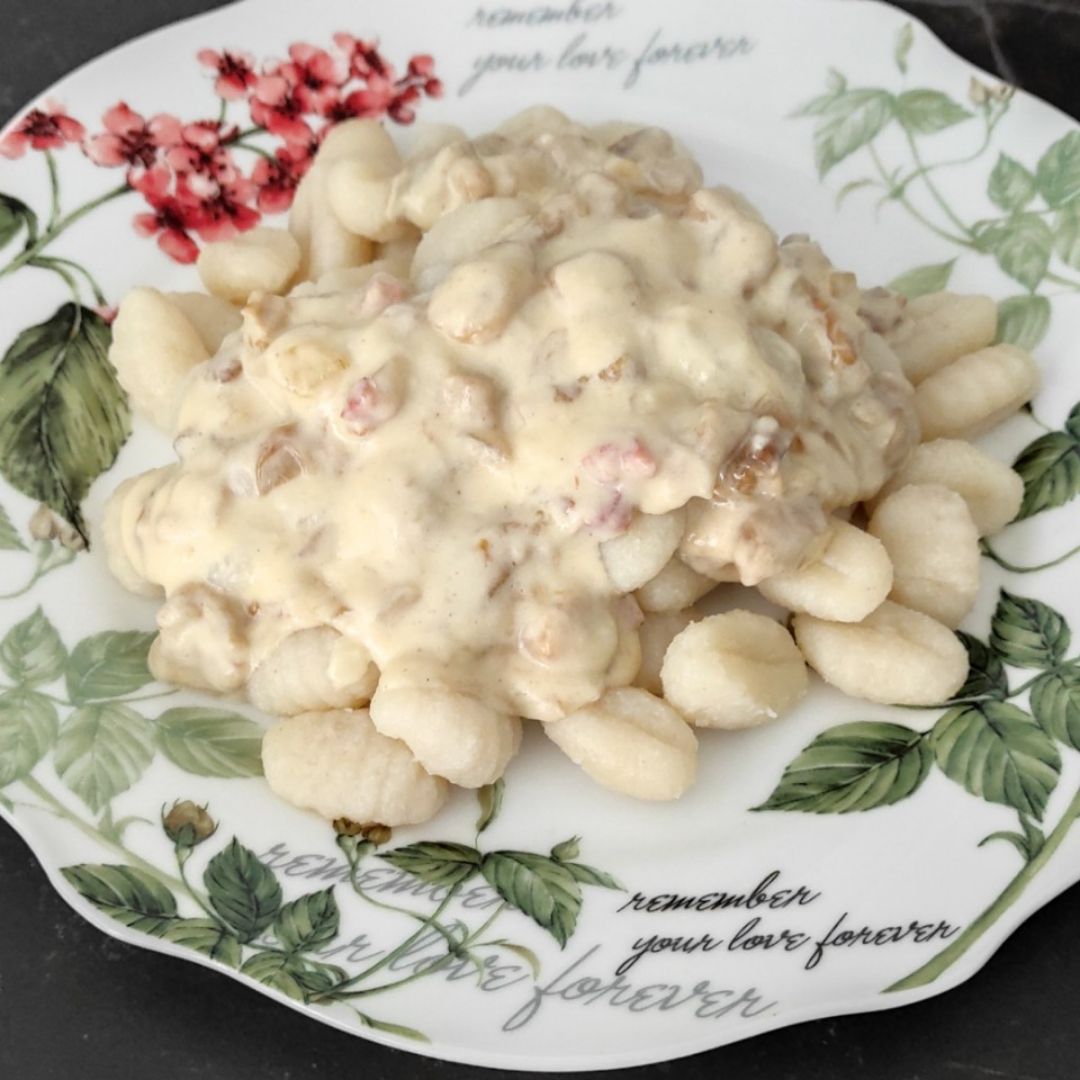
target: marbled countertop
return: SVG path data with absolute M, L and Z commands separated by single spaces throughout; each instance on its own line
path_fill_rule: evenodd
M 382 1048 L 318 1025 L 208 970 L 120 944 L 78 918 L 53 891 L 33 856 L 13 831 L 0 824 L 0 1079 L 5 1080 L 180 1080 L 288 1080 L 310 1077 L 374 1080 L 458 1080 L 520 1076 L 428 1061 Z M 611 1075 L 642 1080 L 647 1077 L 783 1080 L 1073 1080 L 1080 1075 L 1080 889 L 1074 888 L 1041 911 L 1016 932 L 977 977 L 940 998 L 898 1010 L 800 1025 L 690 1059 Z M 965 57 L 1080 117 L 1080 0 L 904 0 L 898 5 L 918 16 Z M 211 0 L 0 0 L 0 122 L 69 69 L 121 42 L 177 18 L 219 6 Z

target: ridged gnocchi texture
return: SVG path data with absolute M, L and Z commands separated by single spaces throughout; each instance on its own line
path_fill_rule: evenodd
M 868 525 L 869 532 L 883 544 L 893 565 L 893 585 L 889 597 L 898 603 L 931 616 L 954 630 L 971 610 L 978 592 L 980 577 L 979 535 L 964 498 L 938 483 L 903 486 L 885 498 L 877 507 Z
M 981 536 L 993 535 L 1014 519 L 1019 511 L 1023 496 L 1023 480 L 1014 470 L 985 453 L 969 442 L 953 439 L 936 439 L 916 447 L 906 464 L 891 478 L 867 507 L 871 513 L 881 500 L 900 488 L 910 484 L 938 484 L 950 489 L 963 498 Z
M 209 293 L 231 303 L 244 304 L 254 292 L 283 293 L 299 270 L 302 255 L 299 243 L 287 230 L 259 227 L 240 233 L 236 237 L 206 245 L 199 255 L 197 267 L 201 280 Z
M 522 733 L 520 719 L 492 708 L 471 695 L 440 689 L 379 686 L 369 707 L 373 723 L 381 734 L 403 741 L 426 770 L 461 787 L 476 788 L 497 781 L 520 746 Z
M 668 800 L 678 798 L 693 784 L 696 773 L 697 739 L 688 724 L 672 707 L 661 699 L 638 687 L 608 690 L 598 701 L 545 726 L 545 732 L 565 754 L 597 782 L 618 792 L 644 800 Z
M 357 823 L 402 826 L 420 823 L 434 817 L 445 801 L 449 790 L 446 782 L 425 772 L 403 742 L 378 733 L 367 710 L 335 710 L 300 714 L 280 721 L 264 734 L 261 758 L 266 779 L 273 792 L 295 806 L 313 810 L 326 819 L 345 818 Z
M 798 569 L 777 575 L 760 583 L 759 590 L 768 600 L 792 611 L 808 612 L 821 618 L 844 622 L 857 622 L 870 613 L 888 596 L 893 584 L 893 567 L 888 553 L 879 539 L 846 522 L 835 519 L 830 526 L 823 550 L 811 561 Z
M 859 623 L 828 622 L 807 614 L 796 614 L 793 621 L 794 636 L 807 662 L 827 682 L 851 696 L 883 704 L 908 705 L 935 705 L 947 700 L 963 685 L 969 667 L 966 649 L 953 632 L 929 616 L 888 600 Z
M 119 382 L 131 399 L 132 405 L 164 432 L 173 433 L 181 383 L 192 369 L 210 357 L 196 328 L 177 305 L 156 289 L 139 287 L 130 291 L 121 303 L 113 325 L 109 359 L 116 371 Z
M 972 438 L 985 433 L 1011 415 L 1032 398 L 1039 384 L 1038 367 L 1031 355 L 1016 346 L 1003 344 L 990 347 L 962 356 L 928 377 L 916 387 L 915 402 L 924 441 L 942 438 Z
M 961 295 L 940 291 L 909 301 L 900 323 L 887 335 L 887 339 L 901 362 L 905 375 L 916 385 L 954 360 L 988 346 L 994 340 L 997 323 L 997 306 L 991 298 L 983 295 Z
M 245 691 L 254 706 L 273 716 L 288 716 L 306 712 L 366 705 L 374 692 L 378 679 L 378 671 L 366 649 L 357 641 L 345 637 L 332 628 L 324 626 L 297 631 L 285 638 L 252 671 Z
M 711 616 L 690 624 L 671 641 L 660 669 L 664 698 L 697 727 L 731 729 L 753 727 L 782 715 L 803 696 L 809 684 L 804 661 L 786 629 L 774 620 L 752 612 L 737 610 Z

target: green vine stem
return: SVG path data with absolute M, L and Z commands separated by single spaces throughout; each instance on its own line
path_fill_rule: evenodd
M 186 890 L 185 882 L 168 874 L 130 850 L 124 845 L 109 837 L 74 813 L 32 775 L 26 775 L 19 781 L 45 805 L 37 807 L 52 813 L 73 826 L 93 840 L 119 853 L 142 870 L 154 877 L 171 891 L 177 889 Z
M 885 992 L 899 992 L 929 985 L 969 950 L 1004 914 L 1022 894 L 1032 880 L 1046 864 L 1063 842 L 1071 826 L 1080 816 L 1080 790 L 1079 788 L 1059 822 L 1047 837 L 1044 845 L 1032 859 L 1026 863 L 1000 894 L 957 938 L 925 964 L 909 975 L 886 988 Z
M 46 150 L 44 154 L 48 172 L 50 197 L 50 212 L 47 226 L 47 230 L 53 230 L 60 216 L 60 191 L 57 167 L 55 156 L 52 150 Z
M 455 951 L 449 952 L 430 965 L 398 980 L 345 993 L 337 993 L 345 984 L 341 984 L 327 995 L 339 1000 L 348 1000 L 370 996 L 405 986 L 437 972 L 467 950 L 468 946 L 489 930 L 508 905 L 504 902 L 499 905 L 488 919 L 476 930 L 466 936 Z
M 4 267 L 0 269 L 0 278 L 13 273 L 39 256 L 45 248 L 65 230 L 99 207 L 133 190 L 125 183 L 88 201 L 54 222 L 32 243 L 28 245 Z
M 17 598 L 29 592 L 35 584 L 52 571 L 70 563 L 74 560 L 76 553 L 60 545 L 54 546 L 46 541 L 38 550 L 34 569 L 30 578 L 24 585 L 13 591 L 5 594 L 0 594 L 0 600 L 8 600 Z
M 1080 551 L 1080 545 L 1075 546 L 1060 556 L 1046 562 L 1030 566 L 1024 566 L 1013 563 L 996 552 L 987 540 L 983 539 L 980 543 L 983 553 L 1000 567 L 1008 572 L 1022 574 L 1038 572 L 1062 564 Z
M 180 883 L 187 894 L 206 915 L 215 922 L 220 923 L 218 916 L 210 907 L 208 903 L 192 885 L 189 880 L 186 873 L 186 865 L 193 849 L 189 847 L 184 847 L 177 845 L 175 851 Z

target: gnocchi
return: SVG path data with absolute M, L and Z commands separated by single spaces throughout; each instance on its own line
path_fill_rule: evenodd
M 806 661 L 827 682 L 851 696 L 883 704 L 922 706 L 945 702 L 963 685 L 968 669 L 967 652 L 958 638 L 945 626 L 925 614 L 887 600 L 859 623 L 830 622 L 802 612 L 793 616 L 794 636 Z
M 661 681 L 665 699 L 697 727 L 736 729 L 757 726 L 785 712 L 805 694 L 808 682 L 804 661 L 786 629 L 768 617 L 739 609 L 696 621 L 677 634 L 668 647 L 661 666 Z
M 234 238 L 207 245 L 199 255 L 197 267 L 201 280 L 209 293 L 231 303 L 244 304 L 254 292 L 280 293 L 285 291 L 299 268 L 301 260 L 301 246 L 287 230 L 261 227 L 242 233 Z
M 446 782 L 425 772 L 402 742 L 378 733 L 366 710 L 338 710 L 305 713 L 281 720 L 267 730 L 262 743 L 262 762 L 267 783 L 276 794 L 297 806 L 310 809 L 329 820 L 344 818 L 357 823 L 402 826 L 424 821 L 435 815 L 445 801 L 449 790 Z
M 759 590 L 767 599 L 792 611 L 806 612 L 821 618 L 843 622 L 858 622 L 871 612 L 888 596 L 893 585 L 894 569 L 889 552 L 877 537 L 841 520 L 834 520 L 830 526 L 823 550 L 807 565 L 768 578 L 760 583 Z
M 956 628 L 973 607 L 980 580 L 980 553 L 978 532 L 963 497 L 938 484 L 913 485 L 903 487 L 889 495 L 878 506 L 868 524 L 869 533 L 883 544 L 893 565 L 893 586 L 889 596 L 898 603 L 929 615 L 950 628 Z
M 959 494 L 964 500 L 981 536 L 994 535 L 1017 516 L 1023 497 L 1023 481 L 1015 471 L 966 441 L 951 439 L 937 439 L 917 446 L 907 462 L 884 486 L 868 506 L 870 513 L 882 499 L 900 488 L 910 484 L 939 484 Z
M 924 441 L 941 438 L 971 438 L 983 434 L 1014 413 L 1033 396 L 1039 384 L 1038 368 L 1030 354 L 1013 345 L 997 345 L 959 357 L 917 385 L 915 402 Z
M 900 360 L 905 374 L 911 382 L 917 385 L 954 360 L 990 345 L 995 336 L 997 324 L 997 306 L 989 297 L 977 295 L 969 296 L 939 292 L 917 298 L 909 302 L 900 321 L 887 335 L 887 339 Z
M 696 772 L 697 741 L 690 727 L 674 709 L 659 698 L 639 688 L 610 689 L 596 702 L 545 726 L 545 733 L 573 761 L 598 783 L 624 794 L 647 800 L 666 800 L 678 798 L 693 784 Z

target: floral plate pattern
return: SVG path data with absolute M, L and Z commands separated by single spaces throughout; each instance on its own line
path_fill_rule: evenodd
M 361 9 L 339 0 L 299 13 L 286 0 L 248 0 L 131 43 L 69 76 L 0 135 L 0 516 L 0 813 L 26 837 L 63 896 L 109 934 L 218 967 L 322 1021 L 433 1056 L 525 1070 L 599 1069 L 677 1057 L 810 1017 L 888 1007 L 937 993 L 972 975 L 1017 922 L 1080 876 L 1080 665 L 1069 632 L 1080 611 L 1069 535 L 1080 520 L 1080 384 L 1069 352 L 1080 321 L 1080 132 L 1048 106 L 998 85 L 946 52 L 925 30 L 883 4 L 780 0 L 770 5 L 679 0 L 659 14 L 604 0 L 492 5 L 418 0 Z M 261 780 L 259 718 L 250 710 L 155 685 L 146 666 L 153 611 L 111 582 L 95 539 L 104 498 L 119 479 L 169 456 L 166 442 L 133 420 L 106 357 L 115 302 L 135 282 L 191 289 L 198 247 L 282 214 L 327 129 L 349 116 L 378 116 L 406 138 L 416 117 L 480 128 L 539 100 L 593 121 L 621 115 L 666 125 L 687 141 L 712 177 L 747 191 L 778 229 L 815 234 L 838 263 L 913 296 L 949 286 L 999 298 L 999 337 L 1038 350 L 1047 378 L 1035 406 L 990 441 L 1026 482 L 1019 519 L 988 546 L 983 599 L 960 633 L 970 658 L 969 680 L 953 700 L 934 710 L 888 709 L 852 702 L 820 687 L 780 725 L 706 743 L 698 788 L 674 806 L 637 806 L 593 787 L 535 737 L 504 781 L 458 800 L 433 824 L 394 832 L 327 825 L 274 800 Z

